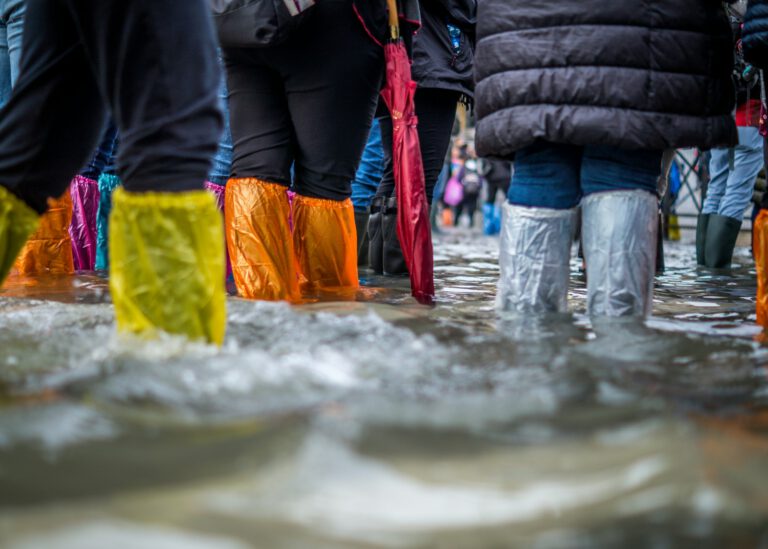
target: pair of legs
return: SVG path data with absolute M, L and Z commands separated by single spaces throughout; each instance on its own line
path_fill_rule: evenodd
M 383 73 L 383 50 L 369 38 L 355 14 L 351 0 L 327 0 L 315 6 L 299 28 L 283 44 L 257 49 L 224 49 L 233 142 L 232 178 L 228 184 L 225 210 L 228 246 L 237 288 L 243 297 L 296 301 L 303 295 L 352 290 L 357 288 L 357 242 L 350 188 L 371 126 Z
M 498 297 L 500 308 L 524 313 L 561 312 L 566 310 L 570 254 L 577 216 L 575 207 L 582 205 L 582 239 L 587 267 L 588 289 L 588 310 L 590 314 L 615 316 L 630 315 L 642 316 L 650 313 L 658 226 L 657 182 L 661 172 L 662 151 L 628 151 L 606 146 L 590 146 L 582 147 L 541 142 L 518 151 L 515 158 L 515 169 L 508 196 L 502 230 L 500 258 L 501 275 Z
M 397 205 L 395 195 L 394 161 L 392 156 L 393 140 L 392 119 L 383 107 L 379 116 L 384 152 L 384 169 L 382 179 L 371 206 L 371 217 L 369 223 L 370 248 L 369 252 L 370 264 L 375 272 L 395 275 L 406 274 L 407 270 L 396 231 Z M 461 96 L 459 92 L 441 89 L 418 88 L 415 95 L 415 108 L 418 121 L 418 132 L 425 178 L 425 190 L 428 203 L 432 203 L 435 186 L 442 170 L 448 148 L 455 119 L 457 106 Z
M 757 176 L 764 165 L 764 140 L 756 127 L 738 127 L 739 145 L 730 149 L 715 149 L 711 151 L 710 170 L 710 180 L 707 193 L 697 225 L 697 262 L 701 265 L 716 268 L 724 268 L 730 265 L 734 249 L 743 219 L 744 213 L 751 201 Z
M 222 126 L 216 95 L 220 75 L 216 59 L 216 44 L 205 0 L 134 0 L 127 2 L 96 0 L 27 0 L 20 77 L 7 106 L 0 114 L 0 201 L 4 206 L 0 224 L 0 279 L 4 276 L 27 237 L 18 232 L 19 223 L 47 210 L 49 199 L 63 195 L 73 176 L 85 165 L 103 132 L 108 112 L 114 117 L 121 139 L 117 165 L 127 191 L 115 197 L 110 240 L 113 268 L 110 282 L 119 328 L 135 331 L 161 329 L 220 342 L 224 332 L 223 251 L 220 219 L 212 199 L 202 189 Z

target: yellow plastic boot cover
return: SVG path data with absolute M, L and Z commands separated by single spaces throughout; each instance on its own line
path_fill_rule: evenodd
M 36 212 L 29 207 L 4 187 L 0 186 L 0 285 L 5 280 L 17 256 L 24 246 L 29 236 L 37 229 L 39 222 L 39 217 Z
M 113 208 L 110 218 L 109 248 L 111 261 L 110 287 L 119 331 L 151 335 L 159 330 L 219 344 L 223 342 L 226 320 L 226 295 L 224 285 L 225 259 L 221 215 L 211 194 L 204 190 L 175 193 L 132 193 L 119 188 L 113 194 Z
M 353 206 L 351 200 L 337 201 L 305 197 L 297 195 L 295 199 L 294 214 L 294 244 L 300 272 L 300 287 L 303 294 L 307 295 L 328 294 L 348 295 L 359 287 L 357 264 L 357 240 Z
M 59 199 L 48 199 L 49 209 L 40 217 L 40 221 L 36 230 L 29 238 L 13 266 L 13 271 L 25 276 L 45 274 L 74 274 L 74 262 L 69 229 L 72 217 L 72 203 L 69 188 Z
M 757 276 L 757 298 L 756 303 L 757 323 L 768 329 L 768 210 L 762 210 L 756 218 L 753 231 L 754 235 L 753 248 L 754 252 Z
M 235 282 L 241 296 L 250 299 L 299 301 L 300 297 L 290 224 L 290 208 L 285 186 L 250 178 L 229 179 L 225 196 L 225 221 L 229 256 Z

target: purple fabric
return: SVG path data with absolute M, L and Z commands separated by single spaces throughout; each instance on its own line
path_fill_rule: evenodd
M 216 184 L 206 180 L 204 187 L 215 196 L 219 208 L 223 215 L 225 204 L 225 191 L 226 187 L 221 185 Z M 231 276 L 232 272 L 231 264 L 229 259 L 228 250 L 227 253 L 226 261 L 227 269 L 227 274 L 226 272 L 227 279 Z M 225 249 L 226 251 L 226 244 Z
M 79 175 L 71 181 L 70 190 L 73 210 L 69 231 L 71 238 L 75 270 L 82 271 L 94 270 L 97 246 L 97 216 L 100 195 L 97 182 Z

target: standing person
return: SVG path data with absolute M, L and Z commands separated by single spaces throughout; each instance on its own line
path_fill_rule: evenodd
M 23 24 L 25 8 L 24 0 L 0 0 L 0 109 L 5 105 L 10 97 L 11 91 L 18 77 L 20 59 L 22 46 Z
M 425 187 L 428 204 L 432 203 L 434 188 L 440 174 L 449 145 L 459 101 L 471 102 L 474 93 L 473 64 L 475 41 L 476 0 L 420 0 L 422 27 L 414 38 L 412 76 L 418 87 L 415 96 L 415 106 L 425 179 Z M 369 228 L 371 257 L 370 264 L 375 272 L 396 275 L 406 274 L 407 270 L 396 231 L 397 209 L 392 151 L 392 123 L 389 114 L 383 114 L 380 118 L 385 155 L 383 177 L 372 206 Z
M 484 167 L 483 171 L 486 184 L 486 192 L 485 201 L 483 205 L 483 232 L 487 235 L 494 235 L 499 233 L 501 228 L 501 209 L 497 204 L 497 196 L 500 192 L 506 198 L 511 181 L 511 163 L 507 161 L 494 159 L 482 160 Z
M 739 144 L 731 148 L 716 148 L 711 151 L 710 170 L 711 177 L 702 209 L 697 225 L 696 244 L 697 264 L 713 268 L 725 268 L 730 266 L 737 238 L 741 228 L 744 214 L 751 201 L 757 176 L 763 167 L 763 138 L 758 131 L 759 117 L 761 108 L 760 93 L 761 85 L 759 71 L 744 60 L 741 37 L 742 32 L 743 12 L 746 8 L 746 2 L 740 2 L 730 9 L 735 42 L 734 48 L 736 61 L 734 80 L 737 92 L 737 106 L 735 119 L 738 130 Z
M 227 185 L 225 215 L 228 247 L 236 285 L 241 296 L 253 299 L 297 301 L 322 294 L 347 296 L 358 288 L 357 243 L 351 185 L 370 129 L 383 76 L 384 58 L 381 44 L 386 34 L 371 31 L 360 11 L 378 5 L 382 22 L 386 20 L 385 4 L 350 0 L 325 0 L 310 8 L 300 28 L 280 43 L 256 48 L 222 47 L 227 75 L 233 144 L 232 176 Z
M 225 325 L 224 261 L 222 224 L 214 199 L 202 189 L 223 123 L 216 96 L 220 73 L 216 59 L 216 46 L 206 0 L 134 0 L 127 2 L 96 0 L 28 0 L 20 78 L 0 118 L 0 280 L 5 275 L 52 198 L 61 195 L 97 145 L 109 111 L 115 119 L 121 140 L 117 163 L 126 189 L 116 190 L 110 228 L 111 270 L 110 287 L 119 330 L 152 334 L 158 330 L 221 343 Z
M 460 225 L 461 216 L 466 213 L 468 220 L 468 228 L 474 227 L 474 216 L 476 211 L 480 193 L 483 185 L 483 180 L 478 171 L 477 160 L 473 158 L 469 158 L 464 164 L 458 177 L 463 189 L 463 197 L 460 203 L 456 206 L 454 214 L 454 228 Z
M 527 2 L 479 0 L 476 70 L 478 119 L 476 137 L 477 154 L 516 161 L 505 211 L 501 241 L 498 301 L 502 309 L 531 313 L 566 310 L 570 252 L 578 204 L 582 210 L 582 236 L 588 279 L 587 313 L 597 316 L 646 315 L 651 312 L 658 224 L 657 183 L 664 149 L 692 146 L 707 148 L 735 143 L 737 136 L 730 113 L 733 106 L 731 32 L 721 3 L 683 0 L 605 2 L 601 0 L 531 0 Z

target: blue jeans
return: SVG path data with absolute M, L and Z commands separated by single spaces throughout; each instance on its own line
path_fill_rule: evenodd
M 86 167 L 81 171 L 81 175 L 91 180 L 98 181 L 99 177 L 104 173 L 115 174 L 115 157 L 117 149 L 118 139 L 118 132 L 114 122 L 110 122 L 93 156 Z
M 213 161 L 213 165 L 208 178 L 210 182 L 221 186 L 225 186 L 230 176 L 232 163 L 233 147 L 231 132 L 230 127 L 228 101 L 228 92 L 226 84 L 226 80 L 223 76 L 219 90 L 219 94 L 220 106 L 224 115 L 225 128 L 219 143 L 218 149 Z
M 12 88 L 16 81 L 18 74 L 22 43 L 23 18 L 25 10 L 24 0 L 0 0 L 0 108 L 8 101 Z
M 352 183 L 352 201 L 356 211 L 367 211 L 381 181 L 384 168 L 384 154 L 379 119 L 374 119 L 356 176 Z
M 514 173 L 508 194 L 508 202 L 515 205 L 556 209 L 568 209 L 576 207 L 583 196 L 599 192 L 641 189 L 656 194 L 658 181 L 661 171 L 662 151 L 630 151 L 607 146 L 579 146 L 539 142 L 516 152 Z
M 742 220 L 744 213 L 752 198 L 756 179 L 764 163 L 763 152 L 764 139 L 759 133 L 758 128 L 752 127 L 738 127 L 739 145 L 732 149 L 715 149 L 711 150 L 710 171 L 711 178 L 702 210 L 703 214 L 716 214 Z M 731 167 L 731 157 L 734 161 Z

